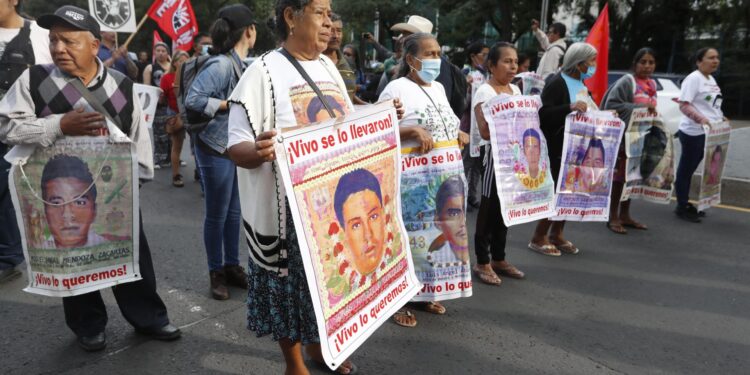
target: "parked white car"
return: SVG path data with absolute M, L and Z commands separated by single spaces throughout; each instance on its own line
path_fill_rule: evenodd
M 661 115 L 664 120 L 666 128 L 674 135 L 679 129 L 679 123 L 682 115 L 679 109 L 679 104 L 676 102 L 680 95 L 680 85 L 685 76 L 673 74 L 654 73 L 652 77 L 657 82 L 657 110 Z M 608 81 L 610 86 L 621 77 L 630 72 L 622 71 L 609 71 Z

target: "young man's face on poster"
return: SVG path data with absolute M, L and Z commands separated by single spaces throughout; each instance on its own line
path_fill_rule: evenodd
M 374 271 L 380 263 L 384 254 L 385 224 L 384 210 L 378 195 L 373 191 L 366 189 L 354 193 L 348 196 L 342 206 L 344 234 L 347 242 L 347 256 L 359 274 L 366 275 Z
M 81 247 L 86 245 L 90 226 L 94 222 L 96 215 L 96 208 L 93 194 L 90 190 L 82 196 L 77 197 L 90 186 L 89 184 L 74 177 L 59 177 L 46 182 L 44 188 L 44 196 L 46 201 L 53 204 L 45 204 L 45 216 L 51 233 L 58 248 L 64 248 Z M 65 202 L 69 203 L 57 206 Z
M 443 234 L 448 242 L 454 247 L 464 248 L 468 246 L 468 238 L 466 228 L 466 224 L 464 208 L 464 197 L 460 195 L 454 195 L 447 199 L 444 205 L 441 209 L 438 215 L 438 220 L 436 224 Z

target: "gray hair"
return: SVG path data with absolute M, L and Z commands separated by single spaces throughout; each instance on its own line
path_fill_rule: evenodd
M 407 76 L 411 68 L 406 61 L 406 57 L 410 55 L 416 57 L 421 52 L 420 49 L 421 41 L 430 39 L 435 40 L 437 39 L 430 33 L 415 33 L 404 38 L 403 40 L 402 55 L 399 66 L 397 77 L 403 77 Z
M 293 10 L 295 16 L 302 16 L 304 9 L 312 0 L 277 0 L 275 6 L 275 31 L 281 40 L 286 40 L 289 34 L 289 30 L 284 18 L 284 11 L 287 7 Z
M 336 22 L 341 21 L 343 24 L 342 18 L 339 14 L 335 13 L 332 13 L 330 18 L 332 22 Z
M 569 75 L 573 74 L 577 70 L 577 66 L 582 63 L 597 55 L 597 51 L 595 47 L 588 43 L 582 42 L 577 42 L 568 47 L 563 60 L 562 72 Z

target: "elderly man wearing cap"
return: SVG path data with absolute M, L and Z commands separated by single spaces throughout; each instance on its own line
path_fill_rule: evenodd
M 9 144 L 49 147 L 62 137 L 99 135 L 105 125 L 105 114 L 90 110 L 96 107 L 106 108 L 106 114 L 136 145 L 141 181 L 153 179 L 153 167 L 149 137 L 143 125 L 141 108 L 131 80 L 120 73 L 105 67 L 97 55 L 100 44 L 100 26 L 88 12 L 73 6 L 63 6 L 54 13 L 40 17 L 37 24 L 49 31 L 49 48 L 55 65 L 37 65 L 25 70 L 0 103 L 0 140 Z M 119 307 L 125 318 L 138 332 L 159 340 L 173 340 L 180 337 L 181 331 L 169 322 L 166 307 L 157 293 L 154 272 L 149 248 L 141 223 L 139 246 L 139 262 L 142 280 L 119 285 L 112 289 Z M 107 313 L 99 291 L 62 299 L 67 326 L 77 335 L 79 346 L 88 351 L 102 350 L 106 345 L 105 328 L 107 321 Z M 79 80 L 92 95 L 76 95 L 75 80 Z M 101 100 L 93 105 L 84 96 Z

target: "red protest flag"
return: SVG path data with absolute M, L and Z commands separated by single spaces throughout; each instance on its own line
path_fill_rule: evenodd
M 189 0 L 156 0 L 149 9 L 147 13 L 149 17 L 156 21 L 160 29 L 166 33 L 174 42 L 174 47 L 185 50 L 192 48 L 192 39 L 198 31 L 197 21 L 191 4 Z
M 608 87 L 608 71 L 609 49 L 609 27 L 608 2 L 602 10 L 597 20 L 590 31 L 585 41 L 594 46 L 597 51 L 597 60 L 596 72 L 593 77 L 585 81 L 586 85 L 591 92 L 595 102 L 599 105 Z

